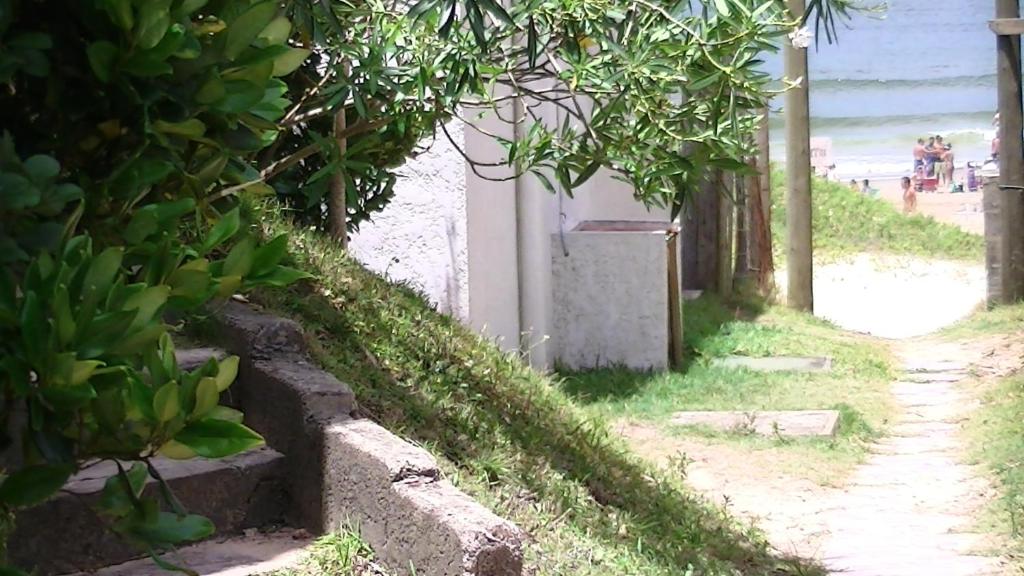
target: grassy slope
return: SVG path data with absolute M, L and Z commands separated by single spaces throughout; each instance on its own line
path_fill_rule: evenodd
M 318 283 L 256 295 L 261 304 L 300 321 L 311 335 L 316 356 L 324 366 L 353 387 L 366 414 L 431 450 L 452 482 L 526 530 L 531 537 L 527 549 L 528 564 L 538 574 L 678 576 L 693 568 L 697 574 L 820 574 L 819 569 L 772 555 L 759 537 L 687 493 L 677 478 L 666 476 L 634 457 L 607 429 L 603 421 L 580 410 L 550 379 L 535 373 L 448 318 L 429 309 L 415 292 L 394 286 L 339 254 L 335 246 L 304 230 L 294 228 L 269 213 L 262 217 L 267 233 L 288 233 L 296 264 L 318 276 Z
M 980 260 L 984 252 L 983 237 L 965 232 L 955 226 L 937 221 L 930 217 L 921 215 L 905 216 L 887 202 L 852 191 L 848 186 L 816 178 L 813 183 L 813 226 L 816 257 L 836 257 L 859 252 L 874 251 L 958 260 Z M 784 261 L 786 230 L 785 178 L 783 173 L 773 173 L 772 218 L 773 245 L 779 265 Z
M 674 412 L 682 410 L 839 409 L 843 417 L 837 441 L 806 441 L 785 443 L 797 466 L 818 481 L 831 482 L 863 457 L 866 442 L 878 434 L 893 411 L 888 388 L 892 375 L 888 354 L 884 346 L 864 337 L 849 335 L 816 318 L 779 307 L 767 308 L 755 320 L 707 296 L 688 304 L 685 310 L 687 347 L 693 360 L 683 372 L 648 374 L 612 369 L 566 375 L 564 389 L 592 412 L 608 418 L 623 417 L 643 422 L 663 423 Z M 707 360 L 734 354 L 759 357 L 774 355 L 829 356 L 835 360 L 830 374 L 767 374 L 712 367 Z M 756 440 L 732 434 L 732 439 L 745 442 L 755 449 L 778 447 L 782 440 Z M 825 470 L 824 463 L 811 463 L 824 457 L 833 469 Z

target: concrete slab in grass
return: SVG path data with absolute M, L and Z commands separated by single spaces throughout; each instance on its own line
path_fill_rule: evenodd
M 691 301 L 699 299 L 703 294 L 703 290 L 683 290 L 682 293 L 683 300 L 687 301 Z
M 741 368 L 759 372 L 788 372 L 811 373 L 822 373 L 831 371 L 832 365 L 832 359 L 828 357 L 799 357 L 783 356 L 758 358 L 741 356 L 730 356 L 712 360 L 712 366 L 728 368 Z
M 839 426 L 839 412 L 834 410 L 805 410 L 801 411 L 704 411 L 679 412 L 672 416 L 671 423 L 676 425 L 693 426 L 704 426 L 723 431 L 745 431 L 765 436 L 806 437 L 829 437 L 834 436 Z

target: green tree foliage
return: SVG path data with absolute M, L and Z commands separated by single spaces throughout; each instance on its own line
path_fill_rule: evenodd
M 4 472 L 0 486 L 0 507 L 9 519 L 14 510 L 44 502 L 77 470 L 96 459 L 129 462 L 106 485 L 99 513 L 113 530 L 153 552 L 210 535 L 214 526 L 206 519 L 188 514 L 166 488 L 159 499 L 141 494 L 146 478 L 161 479 L 148 460 L 158 454 L 173 458 L 223 457 L 261 445 L 262 437 L 242 424 L 240 413 L 219 405 L 220 394 L 235 380 L 237 356 L 184 371 L 177 366 L 167 313 L 194 310 L 216 297 L 226 297 L 255 286 L 284 285 L 305 275 L 278 264 L 284 254 L 284 237 L 259 247 L 243 228 L 230 200 L 233 191 L 260 189 L 254 156 L 277 136 L 277 123 L 290 104 L 282 77 L 297 68 L 310 51 L 287 44 L 291 27 L 278 3 L 241 0 L 86 0 L 68 3 L 1 0 L 0 5 L 0 123 L 6 131 L 0 145 L 0 403 L 4 437 Z
M 657 204 L 679 200 L 707 168 L 742 169 L 756 117 L 767 101 L 769 77 L 760 70 L 760 60 L 795 23 L 780 0 L 715 0 L 666 2 L 646 0 L 530 0 L 505 7 L 492 0 L 447 0 L 334 2 L 316 1 L 291 3 L 296 19 L 305 23 L 307 46 L 316 53 L 290 81 L 293 100 L 307 103 L 306 112 L 291 113 L 277 145 L 289 155 L 267 155 L 262 166 L 272 185 L 314 223 L 323 222 L 327 177 L 339 167 L 346 171 L 350 217 L 355 224 L 388 202 L 395 184 L 395 170 L 423 144 L 448 136 L 451 120 L 493 136 L 505 146 L 505 156 L 490 159 L 460 148 L 474 172 L 487 179 L 508 179 L 510 166 L 517 175 L 532 172 L 550 189 L 571 193 L 603 167 L 632 185 L 639 200 Z M 330 137 L 331 117 L 339 112 L 346 116 L 348 148 L 344 157 L 336 153 Z M 280 168 L 297 164 L 301 169 L 284 173 Z

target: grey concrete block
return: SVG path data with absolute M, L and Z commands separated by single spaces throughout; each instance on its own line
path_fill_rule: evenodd
M 233 303 L 220 310 L 226 347 L 243 358 L 238 386 L 247 422 L 265 436 L 269 443 L 287 455 L 291 522 L 317 533 L 356 526 L 382 562 L 398 574 L 410 574 L 410 566 L 421 576 L 516 576 L 522 573 L 522 535 L 514 525 L 500 518 L 443 480 L 432 456 L 368 420 L 352 419 L 356 404 L 350 388 L 309 361 L 301 332 L 296 324 L 260 314 Z
M 492 513 L 441 478 L 434 460 L 427 452 L 408 443 L 368 420 L 348 420 L 335 423 L 324 429 L 325 467 L 324 505 L 327 510 L 328 529 L 356 525 L 382 562 L 399 574 L 411 574 L 410 565 L 415 568 L 415 574 L 443 576 L 516 576 L 522 573 L 522 534 L 514 525 Z
M 747 432 L 764 436 L 805 437 L 833 437 L 839 426 L 839 412 L 834 410 L 804 410 L 800 411 L 703 411 L 681 412 L 674 414 L 671 420 L 671 424 L 686 426 L 706 426 L 717 430 Z
M 104 462 L 87 469 L 70 479 L 62 493 L 42 505 L 19 513 L 9 544 L 10 560 L 17 566 L 34 570 L 39 576 L 94 569 L 140 557 L 140 550 L 118 538 L 99 524 L 92 507 L 98 503 L 104 483 L 116 470 L 114 463 Z M 176 461 L 156 458 L 154 464 L 186 509 L 209 518 L 221 534 L 235 533 L 247 528 L 279 522 L 284 516 L 287 499 L 282 480 L 284 471 L 284 456 L 270 449 L 264 448 L 221 460 L 204 460 Z M 146 487 L 147 494 L 158 495 L 158 488 L 152 479 Z M 53 537 L 57 529 L 60 537 Z
M 203 347 L 204 348 L 184 349 L 176 350 L 175 354 L 178 365 L 181 370 L 187 371 L 191 371 L 206 363 L 211 357 L 220 360 L 228 356 L 227 352 L 219 348 Z
M 830 372 L 832 368 L 832 359 L 827 357 L 790 357 L 784 356 L 759 358 L 740 356 L 730 356 L 723 358 L 716 358 L 711 361 L 712 366 L 728 368 L 740 368 L 760 372 L 787 372 L 810 373 L 821 373 Z

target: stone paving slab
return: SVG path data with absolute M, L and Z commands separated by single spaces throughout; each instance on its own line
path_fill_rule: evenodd
M 760 372 L 786 372 L 809 373 L 821 373 L 830 372 L 832 367 L 832 359 L 828 357 L 790 357 L 784 356 L 759 358 L 742 356 L 729 356 L 724 358 L 719 358 L 712 360 L 711 365 L 716 367 L 731 368 L 740 368 Z
M 703 290 L 682 290 L 682 296 L 683 300 L 687 301 L 691 301 L 699 299 L 703 294 Z
M 671 423 L 676 425 L 691 426 L 705 426 L 724 431 L 745 431 L 765 436 L 808 437 L 833 437 L 839 427 L 839 412 L 834 410 L 807 410 L 805 411 L 702 411 L 680 412 L 673 415 Z
M 916 373 L 908 373 L 903 376 L 904 380 L 914 383 L 941 383 L 939 382 L 954 383 L 964 380 L 968 375 L 965 373 L 939 372 L 934 373 L 918 372 Z
M 933 438 L 909 437 L 893 437 L 881 439 L 869 447 L 870 452 L 878 454 L 904 454 L 909 455 L 933 453 L 949 453 L 958 452 L 958 444 L 952 434 Z
M 920 360 L 918 361 L 909 361 L 903 364 L 903 370 L 907 372 L 915 372 L 919 373 L 926 372 L 964 372 L 968 370 L 968 365 L 961 362 L 949 360 Z

